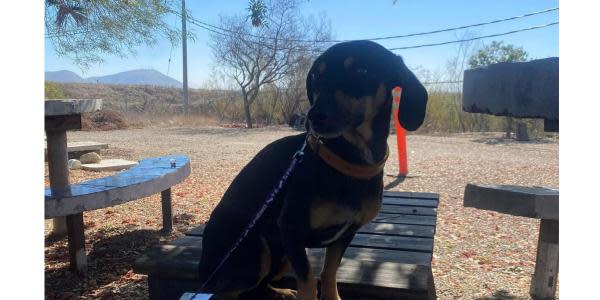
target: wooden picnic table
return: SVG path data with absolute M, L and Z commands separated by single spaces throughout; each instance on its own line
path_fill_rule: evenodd
M 464 206 L 495 211 L 512 215 L 541 219 L 535 269 L 531 284 L 530 293 L 533 299 L 551 299 L 555 298 L 559 258 L 559 193 L 558 189 L 539 187 L 531 187 L 508 185 L 497 185 L 467 184 L 464 195 Z
M 82 276 L 87 272 L 87 261 L 85 249 L 85 240 L 83 222 L 83 212 L 117 205 L 152 195 L 161 192 L 161 200 L 163 224 L 163 234 L 169 234 L 172 230 L 172 218 L 171 187 L 183 181 L 191 173 L 190 160 L 184 155 L 171 155 L 140 160 L 138 164 L 130 169 L 108 177 L 98 178 L 71 185 L 69 195 L 55 196 L 50 189 L 45 189 L 45 218 L 53 218 L 63 216 L 70 220 L 75 216 L 75 221 L 68 222 L 69 252 L 71 260 L 70 268 Z
M 69 178 L 67 139 L 67 130 L 77 130 L 82 128 L 81 114 L 85 112 L 93 112 L 101 109 L 102 105 L 102 100 L 98 99 L 71 99 L 67 100 L 45 100 L 45 128 L 47 140 L 47 152 L 50 187 L 52 196 L 57 197 L 64 197 L 71 194 Z M 83 231 L 83 216 L 81 213 L 64 217 L 58 217 L 53 219 L 53 225 L 52 234 L 60 236 L 67 234 L 69 241 L 69 249 L 72 255 L 70 261 L 85 260 L 85 253 L 76 253 L 75 249 L 83 248 L 84 245 L 79 245 L 78 242 L 82 243 L 85 241 L 79 241 L 74 237 L 84 233 L 75 231 L 79 230 Z
M 525 62 L 504 62 L 464 71 L 462 111 L 520 118 L 544 118 L 544 131 L 559 132 L 559 57 L 553 57 Z M 535 271 L 532 281 L 530 292 L 533 299 L 551 299 L 555 298 L 559 259 L 558 244 L 558 204 L 559 194 L 558 189 L 504 185 L 490 185 L 468 184 L 465 189 L 464 206 L 496 211 L 513 215 L 541 219 Z

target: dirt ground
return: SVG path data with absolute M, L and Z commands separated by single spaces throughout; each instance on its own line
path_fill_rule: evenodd
M 440 194 L 433 263 L 433 270 L 438 299 L 529 299 L 529 285 L 534 266 L 539 220 L 530 219 L 463 207 L 463 191 L 467 183 L 509 184 L 558 187 L 558 139 L 551 139 L 522 143 L 500 139 L 501 133 L 441 136 L 408 135 L 409 169 L 411 176 L 399 184 L 391 177 L 385 176 L 385 187 L 392 190 L 433 192 Z M 277 138 L 298 133 L 286 127 L 271 127 L 251 130 L 235 128 L 203 127 L 178 127 L 174 128 L 147 128 L 110 131 L 72 132 L 68 134 L 69 141 L 94 141 L 108 143 L 110 148 L 100 154 L 106 158 L 121 158 L 135 160 L 147 157 L 178 153 L 189 155 L 192 163 L 192 176 L 173 188 L 174 232 L 166 237 L 158 234 L 161 227 L 160 196 L 156 195 L 117 206 L 84 213 L 86 244 L 89 262 L 89 276 L 82 280 L 68 271 L 68 256 L 66 239 L 54 240 L 49 237 L 51 221 L 45 221 L 45 277 L 46 299 L 147 299 L 146 276 L 132 272 L 131 263 L 149 247 L 174 239 L 195 226 L 206 221 L 212 209 L 239 170 L 264 146 Z M 71 182 L 109 175 L 113 172 L 98 173 L 76 170 L 71 172 Z M 385 173 L 397 173 L 397 151 L 392 146 Z M 390 145 L 395 145 L 395 135 L 389 138 Z M 46 166 L 45 185 L 49 186 Z

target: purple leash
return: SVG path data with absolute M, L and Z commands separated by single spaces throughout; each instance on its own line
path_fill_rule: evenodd
M 254 217 L 246 226 L 244 230 L 232 247 L 226 254 L 214 270 L 200 288 L 201 292 L 205 287 L 216 274 L 239 245 L 246 237 L 250 231 L 256 224 L 268 207 L 274 200 L 281 190 L 294 169 L 297 165 L 302 162 L 307 141 L 305 140 L 301 148 L 294 155 L 290 164 L 270 193 L 265 200 L 263 204 L 257 212 Z M 189 300 L 193 299 L 199 294 L 197 291 Z

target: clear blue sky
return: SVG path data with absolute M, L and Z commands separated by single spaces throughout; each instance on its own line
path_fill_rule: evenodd
M 475 0 L 434 1 L 430 0 L 400 0 L 394 5 L 392 0 L 369 1 L 353 0 L 338 1 L 330 0 L 311 0 L 301 6 L 301 12 L 306 15 L 317 15 L 324 11 L 330 20 L 333 34 L 335 39 L 357 39 L 428 31 L 477 23 L 514 16 L 559 6 L 558 1 L 520 0 L 487 1 Z M 147 68 L 155 69 L 166 74 L 172 46 L 165 40 L 152 47 L 141 46 L 138 50 L 138 54 L 124 59 L 110 56 L 106 57 L 105 63 L 91 67 L 85 73 L 67 59 L 56 56 L 52 45 L 46 40 L 45 55 L 45 71 L 54 71 L 68 69 L 85 77 L 111 74 L 132 69 Z M 522 47 L 530 54 L 530 58 L 541 58 L 558 55 L 558 25 L 541 29 L 481 40 L 480 45 L 489 43 L 493 40 L 500 40 Z M 207 45 L 209 34 L 204 30 L 189 23 L 187 27 L 195 32 L 197 40 L 188 43 L 188 75 L 190 87 L 199 87 L 208 77 L 212 60 L 210 49 Z M 456 54 L 458 43 L 442 46 L 394 51 L 402 56 L 410 67 L 421 67 L 432 71 L 443 70 L 447 60 Z M 217 24 L 219 14 L 230 14 L 244 12 L 249 0 L 211 1 L 188 0 L 186 3 L 194 18 L 213 24 Z M 501 23 L 467 29 L 470 35 L 479 36 L 505 32 L 549 23 L 558 20 L 559 11 L 548 13 Z M 381 41 L 381 44 L 389 48 L 428 43 L 442 42 L 462 38 L 466 31 L 461 30 L 424 36 Z M 172 58 L 168 75 L 182 81 L 181 49 L 179 45 L 172 50 Z M 180 26 L 181 22 L 173 18 L 168 21 Z

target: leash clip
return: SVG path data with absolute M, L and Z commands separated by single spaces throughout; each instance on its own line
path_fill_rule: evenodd
M 305 154 L 304 150 L 306 146 L 307 142 L 307 140 L 305 140 L 301 148 L 297 151 L 295 153 L 292 158 L 298 161 L 299 162 L 301 162 Z
M 304 141 L 304 143 L 300 149 L 294 153 L 294 156 L 292 156 L 292 159 L 294 159 L 298 161 L 299 162 L 301 162 L 304 157 L 304 148 L 306 148 L 306 141 Z

